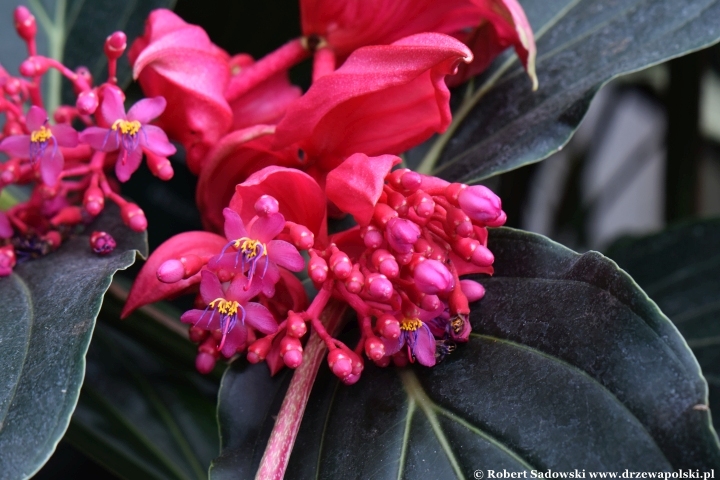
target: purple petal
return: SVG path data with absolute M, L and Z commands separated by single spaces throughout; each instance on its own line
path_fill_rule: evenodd
M 436 346 L 435 339 L 427 326 L 424 323 L 423 326 L 415 332 L 417 336 L 413 349 L 413 353 L 419 363 L 425 366 L 432 367 L 436 362 L 435 356 Z
M 176 153 L 176 148 L 170 143 L 166 134 L 161 128 L 151 125 L 143 125 L 140 134 L 139 132 L 141 144 L 154 153 L 161 156 L 167 157 Z
M 57 142 L 59 146 L 66 147 L 73 147 L 77 146 L 79 137 L 77 132 L 74 128 L 69 125 L 65 124 L 58 124 L 51 127 L 51 131 Z
M 268 255 L 271 261 L 282 267 L 286 268 L 291 271 L 297 272 L 302 270 L 305 266 L 305 260 L 294 245 L 282 240 L 273 240 L 268 243 Z
M 9 220 L 6 215 L 6 214 L 0 211 L 0 238 L 8 238 L 12 237 L 14 232 Z
M 219 324 L 220 315 L 212 309 L 202 310 L 194 309 L 184 313 L 180 318 L 183 323 L 191 324 L 197 327 L 211 332 L 220 328 L 220 322 Z
M 204 310 L 195 309 L 184 312 L 179 319 L 184 323 L 195 324 L 199 321 L 203 314 Z
M 139 101 L 133 105 L 127 113 L 127 119 L 131 121 L 135 120 L 139 121 L 143 125 L 160 116 L 166 107 L 166 101 L 164 97 L 156 97 L 152 98 L 146 98 Z
M 108 88 L 104 90 L 104 95 L 101 107 L 101 112 L 104 119 L 108 124 L 112 125 L 117 119 L 126 119 L 125 111 L 121 94 L 114 88 Z
M 271 334 L 277 331 L 277 323 L 275 319 L 268 309 L 261 304 L 250 302 L 245 306 L 246 316 L 245 323 L 248 325 L 265 334 Z
M 224 298 L 224 293 L 220 282 L 216 275 L 206 270 L 202 270 L 201 274 L 200 293 L 203 301 L 207 304 L 218 298 Z
M 142 149 L 138 147 L 132 151 L 128 151 L 123 148 L 120 149 L 115 167 L 116 176 L 120 182 L 126 182 L 137 169 L 138 169 L 142 159 Z
M 258 295 L 262 287 L 262 285 L 259 278 L 254 278 L 248 289 L 245 289 L 248 281 L 246 277 L 242 275 L 236 275 L 231 282 L 231 283 L 227 290 L 225 298 L 236 301 L 242 305 L 244 305 L 252 298 Z
M 48 118 L 47 112 L 42 108 L 37 106 L 31 106 L 27 114 L 26 119 L 26 123 L 27 127 L 31 132 L 34 131 L 39 130 L 41 126 L 45 125 Z
M 241 266 L 241 262 L 242 261 L 238 260 L 237 265 L 235 264 L 237 251 L 229 249 L 224 255 L 216 255 L 210 258 L 207 265 L 210 269 L 214 271 L 218 271 L 223 269 L 229 271 L 236 271 L 236 273 L 244 273 L 240 272 Z
M 227 358 L 232 357 L 238 350 L 243 348 L 247 339 L 247 328 L 239 323 L 226 335 L 224 344 L 221 353 Z
M 284 228 L 285 224 L 285 220 L 282 214 L 275 213 L 264 217 L 260 217 L 250 226 L 250 234 L 251 238 L 256 239 L 263 243 L 266 243 L 275 238 Z
M 224 208 L 223 213 L 225 220 L 224 227 L 225 235 L 228 240 L 236 240 L 241 238 L 248 237 L 248 234 L 241 217 L 237 212 L 229 208 Z
M 55 145 L 51 146 L 49 144 L 40 160 L 40 167 L 41 177 L 44 183 L 49 186 L 54 186 L 57 182 L 64 165 L 64 158 L 59 148 Z
M 392 355 L 400 351 L 405 342 L 405 335 L 401 334 L 398 338 L 393 340 L 391 339 L 381 338 L 382 343 L 384 344 L 386 356 Z
M 0 143 L 0 151 L 5 152 L 8 156 L 26 159 L 30 157 L 29 151 L 30 145 L 30 135 L 14 135 L 8 137 L 1 142 Z
M 118 132 L 113 130 L 99 127 L 88 127 L 79 134 L 80 142 L 87 144 L 94 149 L 109 152 L 117 150 L 119 147 L 119 136 Z

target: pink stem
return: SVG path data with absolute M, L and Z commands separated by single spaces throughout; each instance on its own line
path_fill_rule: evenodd
M 309 55 L 309 51 L 305 47 L 301 39 L 298 38 L 287 43 L 278 49 L 264 57 L 257 62 L 245 68 L 242 72 L 231 79 L 225 93 L 225 98 L 230 102 L 235 100 L 262 82 L 279 73 L 288 69 L 303 60 Z
M 313 83 L 323 76 L 333 72 L 335 69 L 335 54 L 329 46 L 325 46 L 320 48 L 315 52 L 313 62 L 313 70 L 312 79 Z
M 294 373 L 284 400 L 277 417 L 256 476 L 256 480 L 281 480 L 284 476 L 299 429 L 307 402 L 318 371 L 325 355 L 326 347 L 324 343 L 317 334 L 313 333 L 310 338 L 303 352 L 303 362 Z M 331 300 L 323 314 L 324 323 L 328 331 L 334 332 L 338 329 L 346 307 L 344 303 Z

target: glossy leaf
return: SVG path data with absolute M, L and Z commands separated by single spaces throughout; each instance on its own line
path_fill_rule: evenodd
M 139 313 L 120 323 L 119 307 L 105 310 L 101 317 L 108 319 L 97 326 L 87 358 L 88 370 L 79 401 L 66 437 L 73 445 L 122 478 L 175 479 L 206 479 L 210 461 L 216 456 L 219 448 L 216 418 L 215 400 L 218 386 L 217 377 L 200 375 L 194 370 L 195 345 Z
M 0 279 L 0 296 L 3 308 L 0 314 L 0 386 L 0 478 L 16 479 L 31 476 L 48 459 L 66 430 L 77 401 L 85 370 L 85 356 L 99 310 L 114 273 L 131 265 L 135 261 L 136 251 L 147 255 L 146 235 L 133 232 L 123 224 L 117 208 L 110 207 L 81 234 L 65 242 L 58 251 L 38 259 L 18 265 L 11 276 Z M 109 232 L 117 242 L 116 251 L 106 256 L 98 256 L 89 249 L 89 236 L 94 229 Z
M 479 278 L 487 290 L 486 297 L 472 308 L 473 337 L 434 368 L 380 369 L 368 364 L 359 383 L 351 387 L 343 386 L 325 368 L 321 368 L 285 478 L 472 478 L 476 469 L 572 471 L 576 468 L 592 471 L 669 471 L 681 468 L 711 469 L 720 467 L 720 449 L 706 409 L 707 390 L 694 357 L 672 324 L 625 273 L 609 260 L 594 251 L 581 256 L 541 236 L 509 229 L 492 230 L 488 244 L 496 256 L 496 276 Z M 263 367 L 246 367 L 237 362 L 226 374 L 220 394 L 219 418 L 223 429 L 252 424 L 252 428 L 233 433 L 245 443 L 223 444 L 223 454 L 211 470 L 211 479 L 251 478 L 258 464 L 257 446 L 265 443 L 283 381 L 267 381 L 253 390 L 246 409 L 228 408 L 242 403 L 263 372 Z
M 629 238 L 618 241 L 608 250 L 608 255 L 633 276 L 638 283 L 669 317 L 684 336 L 699 362 L 709 387 L 709 404 L 714 412 L 713 421 L 716 431 L 720 428 L 720 219 L 698 221 L 677 226 L 655 235 L 639 238 Z
M 476 81 L 476 104 L 455 118 L 455 124 L 467 113 L 442 154 L 436 173 L 444 178 L 468 183 L 539 161 L 560 149 L 570 138 L 584 116 L 592 99 L 603 84 L 616 76 L 638 70 L 710 45 L 720 40 L 720 0 L 635 0 L 613 1 L 579 0 L 520 0 L 536 34 L 538 55 L 536 64 L 540 88 L 534 92 L 519 63 L 511 58 Z

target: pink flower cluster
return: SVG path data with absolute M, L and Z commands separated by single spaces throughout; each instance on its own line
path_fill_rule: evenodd
M 116 179 L 125 183 L 139 166 L 144 155 L 152 173 L 165 181 L 174 175 L 168 157 L 177 151 L 162 129 L 149 123 L 165 111 L 167 101 L 161 96 L 139 101 L 126 113 L 123 104 L 125 95 L 117 85 L 116 64 L 126 47 L 126 36 L 121 32 L 115 32 L 105 40 L 104 50 L 108 60 L 108 80 L 96 87 L 87 69 L 83 67 L 73 71 L 53 59 L 37 55 L 35 36 L 37 29 L 35 17 L 24 7 L 17 7 L 14 18 L 17 32 L 26 43 L 29 57 L 20 65 L 20 77 L 13 77 L 0 65 L 0 113 L 4 114 L 4 127 L 0 135 L 0 151 L 10 158 L 0 165 L 0 190 L 11 184 L 33 184 L 30 200 L 16 205 L 6 212 L 0 212 L 0 276 L 9 275 L 18 259 L 40 255 L 58 248 L 65 237 L 72 233 L 74 226 L 90 221 L 104 209 L 106 198 L 120 206 L 123 221 L 135 231 L 144 231 L 148 224 L 139 206 L 125 200 L 120 196 L 118 183 L 107 172 L 114 167 Z M 52 112 L 53 123 L 44 107 L 41 92 L 41 79 L 51 69 L 57 70 L 72 83 L 76 96 L 76 105 L 61 105 Z
M 459 278 L 470 273 L 492 274 L 493 255 L 487 247 L 487 229 L 506 222 L 499 198 L 486 188 L 453 183 L 400 168 L 399 154 L 447 128 L 451 120 L 448 84 L 454 85 L 483 69 L 506 47 L 513 46 L 534 82 L 535 49 L 531 30 L 517 0 L 332 0 L 301 0 L 303 37 L 291 41 L 258 61 L 244 54 L 231 56 L 212 43 L 202 28 L 188 24 L 166 9 L 150 14 L 144 35 L 129 49 L 135 75 L 147 96 L 164 95 L 169 102 L 156 124 L 185 147 L 189 168 L 199 176 L 197 199 L 207 231 L 187 232 L 169 239 L 150 256 L 134 284 L 123 314 L 148 303 L 199 290 L 195 307 L 182 316 L 199 348 L 196 365 L 201 372 L 210 372 L 218 358 L 245 353 L 250 362 L 266 361 L 273 373 L 285 366 L 295 369 L 303 360 L 303 340 L 313 330 L 327 346 L 329 367 L 346 385 L 358 381 L 364 364 L 363 355 L 380 366 L 416 362 L 430 367 L 469 337 L 468 304 L 485 295 L 480 283 Z M 339 304 L 356 311 L 361 338 L 352 348 L 335 338 L 335 326 L 326 323 Z M 287 69 L 310 57 L 313 63 L 313 83 L 305 93 L 288 82 Z M 350 215 L 357 226 L 328 236 L 328 218 Z M 305 269 L 318 294 L 309 302 L 303 285 L 294 273 Z M 114 142 L 130 151 L 133 143 Z

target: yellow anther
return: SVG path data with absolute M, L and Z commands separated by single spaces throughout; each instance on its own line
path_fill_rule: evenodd
M 217 298 L 208 304 L 212 309 L 217 309 L 218 312 L 225 315 L 231 316 L 236 314 L 239 308 L 239 303 L 236 301 L 229 301 L 222 298 Z
M 36 143 L 48 141 L 52 136 L 51 130 L 45 127 L 46 126 L 41 126 L 39 130 L 34 130 L 36 131 L 31 132 L 31 142 L 36 142 Z
M 415 331 L 422 327 L 422 322 L 418 319 L 404 318 L 401 322 L 400 326 L 401 330 L 406 331 Z
M 247 259 L 252 259 L 258 256 L 261 246 L 262 248 L 262 255 L 267 255 L 267 250 L 266 246 L 259 241 L 251 239 L 247 237 L 242 237 L 242 238 L 234 240 L 233 245 L 236 249 L 242 251 Z
M 141 127 L 141 123 L 136 120 L 131 121 L 119 119 L 114 122 L 111 129 L 116 131 L 119 129 L 122 134 L 127 135 L 136 135 L 139 131 Z

